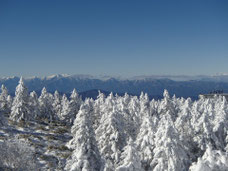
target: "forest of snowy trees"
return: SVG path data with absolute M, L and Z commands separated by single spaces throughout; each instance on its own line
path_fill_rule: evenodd
M 24 83 L 22 78 L 21 78 L 15 92 L 15 96 L 13 99 L 8 93 L 6 88 L 3 84 L 1 88 L 0 103 L 0 107 L 1 113 L 5 115 L 9 115 L 10 120 L 15 121 L 29 121 L 33 120 L 46 119 L 50 121 L 56 120 L 61 121 L 70 125 L 72 124 L 80 107 L 82 100 L 79 96 L 75 89 L 72 92 L 69 100 L 65 94 L 61 97 L 59 93 L 55 91 L 54 95 L 47 92 L 46 88 L 43 88 L 40 97 L 34 91 L 29 94 L 27 89 Z
M 64 170 L 71 171 L 138 171 L 142 170 L 155 171 L 183 171 L 187 170 L 196 171 L 206 171 L 215 170 L 228 171 L 228 106 L 226 98 L 221 96 L 216 96 L 210 99 L 201 98 L 195 102 L 190 99 L 171 97 L 166 89 L 164 90 L 163 99 L 159 100 L 150 100 L 147 94 L 141 93 L 140 97 L 127 95 L 121 96 L 111 94 L 106 97 L 101 92 L 96 99 L 81 99 L 74 88 L 69 99 L 66 95 L 61 96 L 57 91 L 54 94 L 48 93 L 44 87 L 40 96 L 33 92 L 29 93 L 21 78 L 13 98 L 8 95 L 6 87 L 2 86 L 2 91 L 0 95 L 0 127 L 7 127 L 7 121 L 19 122 L 22 121 L 28 122 L 32 121 L 37 122 L 44 119 L 50 122 L 58 121 L 70 126 L 72 138 L 66 145 L 72 152 L 70 156 L 65 159 Z

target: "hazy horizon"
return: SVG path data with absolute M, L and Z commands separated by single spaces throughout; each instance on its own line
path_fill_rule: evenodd
M 0 78 L 11 78 L 16 77 L 20 78 L 21 77 L 26 79 L 29 78 L 38 78 L 59 77 L 57 76 L 62 77 L 83 77 L 100 78 L 117 78 L 126 79 L 130 78 L 151 77 L 207 77 L 224 76 L 228 76 L 228 73 L 222 73 L 208 74 L 198 74 L 194 75 L 180 74 L 165 74 L 161 75 L 157 74 L 146 75 L 138 75 L 128 76 L 114 75 L 96 74 L 83 74 L 77 73 L 73 74 L 59 73 L 55 73 L 57 74 L 45 75 L 40 75 L 42 76 L 36 75 L 27 76 L 25 75 L 14 75 L 4 76 L 0 76 Z

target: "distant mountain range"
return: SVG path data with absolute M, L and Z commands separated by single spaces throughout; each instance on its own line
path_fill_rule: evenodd
M 93 97 L 97 95 L 99 89 L 106 94 L 113 92 L 122 95 L 126 92 L 132 95 L 139 95 L 142 91 L 147 93 L 152 98 L 160 99 L 165 88 L 167 89 L 171 95 L 175 94 L 179 97 L 191 97 L 194 99 L 196 99 L 200 93 L 207 93 L 214 90 L 222 90 L 227 93 L 228 91 L 228 75 L 224 74 L 219 75 L 209 76 L 155 76 L 140 76 L 129 78 L 121 78 L 111 77 L 107 76 L 97 77 L 86 75 L 55 75 L 47 77 L 40 77 L 24 78 L 25 83 L 29 90 L 30 91 L 35 91 L 39 94 L 44 86 L 49 92 L 53 92 L 57 90 L 61 93 L 69 94 L 74 88 L 84 97 Z M 19 77 L 9 77 L 5 78 L 0 78 L 0 84 L 4 84 L 8 89 L 10 94 L 14 94 L 15 90 L 19 80 Z

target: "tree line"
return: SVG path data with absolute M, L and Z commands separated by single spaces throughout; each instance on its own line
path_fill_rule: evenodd
M 101 92 L 95 100 L 88 98 L 83 101 L 74 89 L 69 100 L 66 95 L 60 96 L 57 90 L 53 95 L 48 93 L 44 87 L 39 98 L 35 92 L 28 93 L 22 79 L 21 79 L 16 89 L 14 99 L 7 94 L 7 89 L 2 85 L 2 92 L 0 95 L 1 113 L 9 114 L 10 119 L 17 122 L 21 120 L 28 121 L 44 118 L 51 122 L 54 121 L 61 121 L 72 126 L 71 131 L 73 138 L 67 143 L 67 147 L 73 150 L 72 155 L 66 160 L 65 170 L 77 171 L 79 170 L 88 171 L 110 171 L 114 170 L 119 171 L 133 171 L 148 170 L 160 171 L 166 170 L 170 171 L 201 170 L 228 170 L 228 107 L 226 98 L 222 96 L 217 95 L 213 98 L 201 98 L 197 101 L 193 101 L 189 98 L 185 99 L 184 98 L 170 97 L 168 91 L 164 89 L 163 99 L 159 100 L 149 100 L 147 93 L 141 93 L 140 97 L 131 96 L 126 93 L 124 96 L 113 95 L 112 93 L 106 97 Z M 0 115 L 0 121 L 4 124 L 4 116 Z
M 165 170 L 172 171 L 181 171 L 190 170 L 194 171 L 211 170 L 228 170 L 228 121 L 228 109 L 226 97 L 216 96 L 211 99 L 202 98 L 194 102 L 190 98 L 186 99 L 182 98 L 171 97 L 166 89 L 163 95 L 163 99 L 150 101 L 147 94 L 141 93 L 140 97 L 125 95 L 123 97 L 111 94 L 106 98 L 101 92 L 96 100 L 88 99 L 82 104 L 73 125 L 71 131 L 74 138 L 66 145 L 74 150 L 71 156 L 66 163 L 66 170 L 100 170 L 133 171 L 146 170 L 161 171 Z
M 43 88 L 40 96 L 39 97 L 35 91 L 28 93 L 28 90 L 24 83 L 22 78 L 21 78 L 15 92 L 15 97 L 12 98 L 8 93 L 7 89 L 3 84 L 1 88 L 0 101 L 0 109 L 1 113 L 9 117 L 10 120 L 19 122 L 20 121 L 28 121 L 46 119 L 50 122 L 55 121 L 60 121 L 70 125 L 72 124 L 79 109 L 82 102 L 81 98 L 78 94 L 74 88 L 69 99 L 67 97 L 65 94 L 62 97 L 56 90 L 54 94 L 48 93 L 45 87 Z

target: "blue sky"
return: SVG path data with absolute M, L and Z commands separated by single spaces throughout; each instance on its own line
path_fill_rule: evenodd
M 100 1 L 76 0 L 69 0 L 65 1 L 61 0 L 22 0 L 18 1 L 8 0 L 0 0 L 0 76 L 34 76 L 43 76 L 62 73 L 71 74 L 109 75 L 114 76 L 157 75 L 180 75 L 184 74 L 189 75 L 228 73 L 228 0 L 191 0 L 187 1 L 179 0 L 110 0 Z

